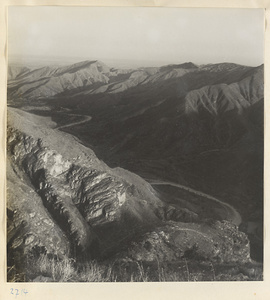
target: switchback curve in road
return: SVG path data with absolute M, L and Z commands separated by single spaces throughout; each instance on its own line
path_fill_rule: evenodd
M 238 226 L 241 224 L 242 220 L 241 216 L 234 207 L 229 204 L 218 199 L 212 196 L 199 191 L 193 189 L 189 187 L 175 183 L 162 181 L 150 181 L 148 182 L 152 185 L 168 185 L 182 189 L 194 194 L 200 196 L 204 197 L 211 201 L 214 201 L 220 204 L 225 208 L 229 215 L 228 221 L 229 221 Z

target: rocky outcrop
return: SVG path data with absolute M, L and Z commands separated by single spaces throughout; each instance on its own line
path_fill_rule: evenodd
M 63 231 L 68 238 L 69 241 L 81 251 L 85 251 L 93 241 L 95 237 L 90 228 L 77 210 L 72 201 L 71 195 L 65 190 L 66 184 L 65 185 L 64 174 L 68 171 L 70 163 L 64 161 L 61 156 L 55 152 L 44 148 L 41 139 L 37 141 L 18 132 L 19 131 L 10 130 L 8 135 L 10 146 L 10 150 L 13 154 L 13 158 L 16 163 L 17 168 L 24 171 L 34 187 L 36 191 L 41 198 L 48 211 Z
M 53 226 L 57 229 L 60 235 L 55 245 L 51 245 L 51 239 L 43 238 L 48 232 L 39 240 L 38 236 L 43 232 L 39 230 L 34 234 L 29 233 L 37 229 L 26 230 L 28 238 L 23 238 L 26 247 L 24 251 L 30 251 L 37 246 L 44 247 L 44 251 L 54 254 L 61 248 L 62 254 L 75 256 L 80 255 L 95 257 L 100 255 L 99 238 L 95 232 L 95 227 L 122 221 L 123 215 L 127 213 L 143 224 L 147 215 L 141 219 L 139 211 L 146 205 L 155 219 L 160 220 L 155 213 L 158 207 L 163 207 L 162 203 L 155 195 L 150 185 L 134 174 L 121 169 L 112 170 L 96 158 L 91 150 L 84 147 L 71 138 L 70 149 L 61 149 L 59 142 L 63 136 L 61 132 L 43 126 L 37 127 L 34 136 L 29 135 L 29 129 L 26 125 L 24 133 L 17 128 L 15 121 L 8 129 L 8 152 L 11 165 L 9 175 L 10 182 L 14 181 L 14 185 L 8 184 L 8 188 L 12 191 L 8 203 L 8 207 L 11 212 L 18 211 L 24 211 L 20 217 L 23 221 L 31 222 L 35 220 L 28 217 L 25 207 L 21 207 L 15 185 L 19 177 L 25 184 L 28 190 L 24 192 L 26 198 L 25 203 L 30 205 L 33 197 L 42 211 L 46 212 L 47 219 L 44 221 L 52 231 Z M 11 111 L 9 115 L 10 123 L 14 117 L 17 121 L 22 118 L 17 112 Z M 33 211 L 28 215 L 44 218 L 37 214 L 33 206 Z M 133 203 L 130 208 L 124 203 Z M 34 137 L 39 130 L 39 138 Z M 126 224 L 126 229 L 133 225 Z M 29 192 L 28 184 L 32 188 Z M 19 233 L 21 241 L 23 235 Z M 57 246 L 58 242 L 64 246 Z M 9 230 L 13 231 L 12 224 Z M 64 134 L 64 139 L 69 140 Z M 42 226 L 43 222 L 37 222 Z M 109 231 L 104 235 L 110 235 Z M 76 153 L 76 158 L 72 155 Z
M 197 224 L 191 224 L 175 223 L 171 222 L 166 226 L 157 228 L 153 231 L 142 236 L 138 241 L 134 241 L 129 248 L 126 257 L 139 261 L 175 261 L 180 259 L 184 259 L 202 261 L 210 261 L 222 263 L 234 262 L 245 263 L 250 261 L 250 248 L 249 241 L 246 235 L 238 230 L 237 227 L 226 221 L 219 221 L 208 227 Z

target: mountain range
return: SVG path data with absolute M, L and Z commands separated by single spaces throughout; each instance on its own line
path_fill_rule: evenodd
M 212 254 L 217 250 L 237 260 L 248 248 L 242 247 L 239 255 L 222 252 L 220 240 L 216 250 L 207 251 L 203 241 L 193 242 L 194 235 L 190 236 L 186 245 L 180 232 L 194 230 L 211 237 L 231 231 L 224 225 L 209 225 L 210 219 L 231 222 L 246 234 L 250 243 L 251 258 L 262 262 L 263 250 L 263 145 L 264 127 L 263 122 L 264 104 L 264 66 L 252 67 L 228 63 L 197 65 L 190 62 L 163 66 L 132 69 L 113 69 L 99 61 L 85 61 L 62 67 L 47 66 L 42 68 L 18 67 L 10 66 L 8 70 L 8 102 L 10 114 L 9 122 L 11 139 L 9 149 L 11 168 L 33 186 L 54 220 L 61 220 L 60 228 L 69 241 L 72 251 L 86 252 L 98 243 L 103 249 L 107 249 L 112 241 L 108 230 L 112 225 L 115 241 L 111 249 L 118 252 L 117 245 L 127 232 L 119 229 L 124 227 L 129 231 L 133 225 L 138 229 L 124 241 L 128 244 L 136 241 L 137 246 L 128 248 L 133 258 L 150 259 L 164 250 L 164 260 L 171 260 L 194 248 L 200 257 L 217 256 Z M 162 250 L 153 242 L 155 233 L 164 243 Z M 60 146 L 59 140 L 74 152 L 74 157 Z M 58 205 L 58 201 L 68 212 L 62 217 Z M 93 150 L 89 162 L 80 158 Z M 144 245 L 151 243 L 150 250 L 145 252 Z M 179 243 L 171 240 L 171 236 L 178 236 Z M 14 173 L 10 173 L 11 181 L 16 182 Z M 179 254 L 174 247 L 181 247 L 183 253 Z M 77 148 L 79 159 L 73 162 Z M 72 227 L 63 231 L 66 222 Z M 244 243 L 244 236 L 235 238 Z M 161 233 L 168 234 L 169 243 Z M 108 256 L 110 251 L 104 250 L 103 255 Z M 16 207 L 16 194 L 12 202 Z M 91 180 L 96 181 L 96 186 L 92 186 Z M 59 243 L 64 243 L 63 238 L 59 237 Z M 210 226 L 209 232 L 202 226 Z M 62 171 L 69 176 L 63 178 Z M 120 251 L 127 251 L 125 247 Z
M 119 93 L 136 86 L 165 81 L 175 78 L 180 78 L 189 73 L 194 73 L 198 76 L 202 76 L 205 72 L 210 72 L 219 76 L 219 73 L 230 72 L 230 78 L 224 78 L 222 83 L 226 83 L 240 81 L 248 77 L 252 77 L 254 68 L 240 66 L 233 64 L 226 64 L 208 65 L 199 67 L 192 63 L 188 63 L 158 67 L 141 68 L 136 70 L 128 69 L 118 69 L 110 68 L 100 61 L 86 61 L 63 67 L 44 67 L 36 69 L 32 69 L 25 67 L 9 67 L 8 71 L 9 89 L 9 93 L 10 97 L 29 98 L 49 97 L 72 91 L 77 95 L 97 94 L 106 92 L 111 93 Z M 217 84 L 219 80 L 214 80 Z

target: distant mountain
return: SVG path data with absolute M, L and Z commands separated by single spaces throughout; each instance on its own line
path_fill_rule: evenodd
M 109 82 L 109 77 L 117 76 L 118 75 L 117 71 L 113 72 L 104 64 L 98 61 L 85 61 L 73 65 L 61 67 L 45 67 L 27 71 L 29 72 L 18 73 L 16 77 L 12 68 L 9 71 L 9 78 L 13 78 L 9 82 L 9 95 L 11 98 L 16 97 L 25 98 L 25 97 L 29 98 L 50 97 L 64 92 L 65 91 L 99 83 L 105 84 Z
M 107 148 L 111 149 L 105 156 L 124 158 L 131 150 L 137 158 L 150 156 L 155 157 L 193 155 L 216 148 L 228 148 L 244 134 L 250 130 L 250 123 L 247 109 L 263 99 L 264 94 L 263 75 L 263 65 L 258 67 L 250 67 L 226 63 L 197 66 L 192 63 L 188 63 L 163 66 L 159 68 L 142 68 L 134 70 L 122 70 L 110 68 L 100 61 L 86 61 L 63 67 L 48 67 L 32 70 L 28 68 L 9 70 L 10 76 L 8 87 L 8 97 L 10 103 L 21 105 L 25 101 L 32 106 L 38 98 L 42 101 L 53 97 L 53 101 L 48 102 L 53 108 L 67 107 L 80 113 L 90 112 L 92 118 L 90 130 L 86 125 L 82 128 L 78 127 L 79 135 L 91 140 L 100 148 Z M 101 142 L 100 136 L 104 137 Z
M 86 61 L 63 67 L 49 67 L 32 70 L 26 68 L 13 70 L 13 80 L 9 80 L 8 91 L 9 103 L 22 107 L 36 105 L 36 109 L 41 109 L 44 105 L 54 112 L 52 117 L 63 126 L 63 120 L 68 123 L 67 110 L 79 115 L 84 114 L 91 115 L 91 122 L 63 129 L 77 136 L 85 143 L 94 147 L 97 154 L 111 166 L 121 166 L 144 176 L 166 177 L 182 182 L 183 180 L 212 192 L 222 194 L 222 190 L 230 189 L 238 195 L 245 192 L 245 197 L 251 197 L 244 184 L 237 190 L 233 183 L 241 180 L 241 176 L 232 170 L 241 168 L 243 176 L 248 174 L 250 185 L 255 184 L 254 190 L 260 190 L 260 184 L 256 178 L 260 177 L 262 156 L 263 130 L 264 66 L 251 67 L 228 63 L 213 64 L 198 66 L 192 63 L 176 64 L 154 68 L 141 68 L 133 70 L 113 69 L 98 61 Z M 215 189 L 211 183 L 220 169 L 227 179 Z M 233 160 L 236 164 L 227 169 L 225 159 Z M 250 159 L 250 165 L 244 162 Z M 255 177 L 254 168 L 258 171 Z M 236 159 L 240 155 L 242 160 Z M 206 174 L 202 170 L 209 170 Z M 197 180 L 195 174 L 201 179 Z
M 16 78 L 20 78 L 19 77 L 24 75 L 25 74 L 29 73 L 31 70 L 31 69 L 27 67 L 17 66 L 8 66 L 8 78 L 9 82 L 16 79 Z
M 252 67 L 224 63 L 201 66 L 188 65 L 172 65 L 159 68 L 142 68 L 122 74 L 95 89 L 90 86 L 60 94 L 52 99 L 40 99 L 41 103 L 49 105 L 54 112 L 53 117 L 56 122 L 62 122 L 65 115 L 62 108 L 66 108 L 77 114 L 87 114 L 92 116 L 91 122 L 63 129 L 80 138 L 82 142 L 94 149 L 96 154 L 112 167 L 121 166 L 145 178 L 164 179 L 188 185 L 221 198 L 235 206 L 242 212 L 245 222 L 252 220 L 261 223 L 262 217 L 263 132 L 264 66 Z M 26 103 L 33 105 L 33 100 Z
M 26 67 L 9 67 L 8 96 L 8 171 L 8 237 L 9 265 L 12 269 L 18 257 L 33 257 L 44 254 L 84 259 L 93 258 L 119 260 L 133 263 L 142 262 L 181 262 L 198 265 L 199 261 L 215 263 L 230 263 L 235 268 L 244 263 L 250 263 L 250 257 L 258 261 L 263 261 L 263 182 L 264 142 L 264 66 L 250 67 L 229 63 L 213 64 L 198 66 L 190 62 L 152 68 L 124 69 L 111 68 L 99 61 L 85 61 L 62 67 L 49 66 L 36 69 Z M 35 280 L 31 274 L 27 278 Z
M 263 66 L 255 69 L 238 82 L 234 82 L 230 84 L 224 84 L 226 83 L 205 86 L 199 89 L 193 90 L 188 93 L 185 98 L 186 102 L 186 112 L 196 112 L 201 108 L 205 109 L 211 113 L 216 114 L 226 111 L 232 110 L 236 110 L 240 112 L 245 108 L 257 102 L 263 98 L 263 92 L 264 92 L 262 83 L 263 75 Z
M 226 76 L 226 73 L 230 73 L 233 81 L 239 80 L 239 76 L 253 69 L 249 67 L 245 67 L 233 64 L 225 64 L 207 65 L 200 68 L 192 63 L 188 63 L 163 66 L 159 68 L 142 68 L 133 70 L 129 69 L 126 70 L 110 68 L 100 61 L 84 61 L 74 64 L 61 67 L 44 67 L 36 69 L 32 69 L 25 67 L 9 67 L 9 74 L 8 95 L 9 99 L 17 99 L 15 98 L 25 99 L 46 98 L 68 93 L 74 96 L 104 93 L 117 93 L 122 92 L 139 85 L 144 85 L 157 82 L 160 83 L 175 78 L 179 78 L 189 73 L 195 74 L 200 77 L 202 73 L 210 73 L 219 78 L 221 73 Z

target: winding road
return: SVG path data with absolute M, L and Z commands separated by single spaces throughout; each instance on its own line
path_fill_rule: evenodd
M 227 220 L 233 223 L 238 226 L 241 224 L 242 220 L 241 216 L 236 210 L 233 206 L 214 197 L 205 193 L 199 191 L 186 186 L 171 182 L 161 181 L 156 181 L 146 180 L 152 185 L 167 185 L 179 188 L 183 190 L 185 190 L 189 192 L 220 204 L 224 207 L 227 213 Z M 55 129 L 61 129 L 66 128 L 85 123 L 91 120 L 92 118 L 91 116 L 74 114 L 68 114 L 72 116 L 82 117 L 83 119 L 79 121 L 64 125 L 57 128 Z
M 227 212 L 227 220 L 238 226 L 241 224 L 242 220 L 241 216 L 236 210 L 236 209 L 229 204 L 218 199 L 212 196 L 199 191 L 193 189 L 189 187 L 181 185 L 176 183 L 160 181 L 150 181 L 148 182 L 152 185 L 167 185 L 179 188 L 187 191 L 196 195 L 204 197 L 209 200 L 212 201 L 216 202 L 220 204 L 224 207 Z
M 93 118 L 90 116 L 85 115 L 73 114 L 69 114 L 67 115 L 73 116 L 82 117 L 83 119 L 79 121 L 68 124 L 61 126 L 60 126 L 55 129 L 59 129 L 57 130 L 61 129 L 71 127 L 73 126 L 82 124 L 87 122 L 91 120 Z

